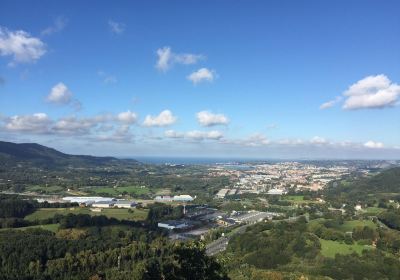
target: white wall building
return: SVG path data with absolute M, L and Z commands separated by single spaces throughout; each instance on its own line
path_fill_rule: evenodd
M 282 189 L 270 189 L 267 193 L 267 194 L 272 195 L 281 195 L 286 193 L 286 191 Z
M 192 201 L 195 199 L 192 196 L 188 195 L 176 195 L 173 197 L 173 201 L 178 201 L 187 202 Z
M 185 228 L 189 226 L 185 221 L 167 221 L 163 222 L 159 222 L 157 227 L 164 228 L 171 230 L 174 229 L 181 229 Z
M 115 202 L 113 201 L 98 201 L 100 202 L 96 202 L 91 205 L 92 207 L 97 208 L 110 208 L 114 206 Z
M 121 201 L 117 201 L 114 203 L 114 207 L 121 208 L 129 208 L 127 209 L 134 208 L 137 204 L 137 203 L 133 201 L 119 200 Z
M 62 200 L 70 202 L 83 203 L 92 202 L 97 203 L 95 202 L 106 201 L 110 201 L 114 200 L 114 198 L 104 197 L 79 197 L 72 196 L 68 197 L 63 197 Z

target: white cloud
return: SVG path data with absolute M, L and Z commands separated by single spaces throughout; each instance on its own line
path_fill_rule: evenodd
M 256 134 L 251 135 L 247 138 L 241 141 L 240 140 L 240 144 L 247 146 L 251 146 L 254 147 L 258 146 L 262 146 L 270 144 L 270 142 L 265 135 L 258 133 L 254 133 Z
M 156 126 L 162 127 L 160 126 L 166 126 L 171 125 L 175 123 L 177 119 L 178 118 L 174 116 L 170 110 L 164 110 L 157 116 L 155 116 L 147 115 L 143 123 L 144 126 L 149 126 L 147 127 Z
M 323 144 L 327 144 L 328 142 L 325 138 L 317 136 L 313 137 L 310 141 L 310 143 L 315 144 L 321 145 Z
M 98 74 L 101 79 L 102 79 L 105 84 L 109 84 L 116 83 L 117 81 L 117 79 L 115 75 L 113 75 L 106 73 L 102 71 L 98 71 Z
M 195 85 L 202 82 L 210 82 L 214 81 L 215 77 L 216 74 L 214 70 L 210 70 L 206 68 L 200 68 L 200 69 L 194 72 L 187 76 L 187 79 L 194 83 Z
M 124 123 L 129 124 L 135 123 L 137 119 L 137 114 L 128 110 L 129 111 L 119 113 L 117 116 L 117 120 Z
M 114 131 L 111 134 L 99 135 L 94 138 L 99 141 L 110 142 L 118 142 L 123 143 L 132 142 L 134 136 L 130 133 L 130 129 L 129 125 L 122 125 L 119 127 Z
M 183 138 L 184 136 L 184 134 L 183 133 L 172 130 L 168 130 L 164 132 L 165 137 L 170 138 Z
M 57 121 L 52 128 L 52 130 L 56 133 L 66 134 L 71 135 L 80 135 L 89 134 L 92 128 L 96 127 L 98 123 L 96 123 L 93 119 L 85 118 L 81 118 L 79 119 L 75 117 L 66 117 Z
M 198 112 L 196 115 L 198 121 L 201 126 L 206 126 L 206 127 L 218 125 L 227 125 L 229 122 L 229 120 L 225 115 L 221 114 L 213 114 L 212 112 L 206 111 L 200 111 L 202 112 Z
M 109 27 L 111 32 L 115 34 L 121 34 L 125 31 L 126 25 L 123 23 L 116 22 L 112 20 L 109 20 L 108 23 Z
M 386 75 L 380 74 L 382 75 L 369 76 L 350 86 L 348 90 L 343 93 L 347 98 L 343 106 L 344 109 L 353 110 L 357 109 L 374 108 L 381 108 L 390 107 L 396 105 L 400 95 L 400 86 L 397 84 L 390 81 Z
M 20 30 L 16 31 L 11 31 L 6 28 L 0 27 L 0 56 L 12 56 L 12 62 L 8 65 L 12 66 L 19 63 L 31 63 L 36 61 L 46 53 L 46 47 L 44 43 L 38 38 L 33 37 L 28 33 L 24 31 Z
M 54 21 L 53 25 L 48 27 L 41 31 L 41 34 L 42 36 L 51 35 L 55 33 L 57 33 L 63 30 L 65 27 L 68 21 L 65 17 L 61 16 L 58 16 Z
M 364 147 L 375 149 L 377 149 L 384 148 L 384 144 L 382 142 L 368 141 L 365 144 L 364 142 Z
M 277 143 L 281 145 L 295 146 L 304 144 L 304 140 L 300 139 L 280 139 L 282 140 L 278 140 Z
M 46 100 L 51 103 L 61 105 L 70 105 L 77 111 L 81 110 L 82 106 L 82 105 L 79 100 L 73 98 L 73 94 L 72 93 L 64 83 L 60 82 L 54 86 L 53 87 L 47 97 Z
M 49 118 L 46 113 L 36 113 L 32 115 L 16 115 L 5 119 L 5 128 L 10 131 L 21 132 L 26 132 L 39 134 L 48 133 L 49 131 L 49 127 L 52 122 Z
M 47 97 L 47 101 L 52 103 L 59 104 L 67 104 L 71 102 L 73 94 L 72 93 L 67 87 L 64 83 L 60 82 L 53 87 Z
M 156 68 L 163 71 L 167 71 L 170 68 L 171 60 L 172 55 L 171 50 L 169 47 L 165 47 L 161 49 L 159 49 L 157 50 L 158 60 L 156 66 Z
M 339 96 L 334 99 L 324 103 L 320 105 L 319 109 L 322 110 L 327 109 L 332 107 L 342 100 L 342 97 Z
M 193 130 L 195 131 L 190 131 L 186 133 L 186 137 L 191 139 L 198 140 L 218 140 L 222 138 L 223 138 L 223 134 L 220 132 L 215 130 L 213 131 L 201 131 Z
M 189 54 L 185 53 L 181 54 L 173 53 L 171 49 L 172 48 L 165 46 L 167 47 L 160 48 L 156 51 L 158 58 L 156 65 L 156 68 L 161 71 L 166 71 L 170 69 L 174 64 L 184 64 L 182 65 L 196 64 L 199 60 L 204 59 L 204 55 Z

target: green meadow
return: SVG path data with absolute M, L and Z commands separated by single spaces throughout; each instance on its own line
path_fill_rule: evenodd
M 320 239 L 321 247 L 321 254 L 326 257 L 329 257 L 334 258 L 336 254 L 340 254 L 345 255 L 355 253 L 361 255 L 362 251 L 365 250 L 369 250 L 373 248 L 373 247 L 365 245 L 356 244 L 350 244 L 341 243 L 337 241 L 328 240 Z

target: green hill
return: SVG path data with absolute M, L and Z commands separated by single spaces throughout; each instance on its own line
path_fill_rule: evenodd
M 72 155 L 66 154 L 51 148 L 34 143 L 26 143 L 20 144 L 8 142 L 0 141 L 0 160 L 2 165 L 11 166 L 23 163 L 39 167 L 46 167 L 48 168 L 64 166 L 83 167 L 98 166 L 122 164 L 137 164 L 137 160 L 123 160 L 112 157 L 99 157 L 83 155 Z
M 400 195 L 400 167 L 396 167 L 390 169 L 384 170 L 377 175 L 355 179 L 353 181 L 339 182 L 330 186 L 323 191 L 324 194 L 329 201 L 335 202 L 338 204 L 353 202 L 351 203 L 364 202 L 370 202 L 377 201 L 382 198 L 387 199 L 391 197 L 396 197 Z

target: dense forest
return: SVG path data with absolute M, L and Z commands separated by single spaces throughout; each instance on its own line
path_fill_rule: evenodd
M 372 279 L 400 279 L 400 262 L 397 257 L 400 251 L 398 247 L 389 249 L 385 246 L 392 242 L 392 237 L 386 236 L 387 232 L 370 228 L 355 228 L 351 238 L 342 241 L 351 244 L 357 241 L 362 241 L 370 244 L 378 239 L 377 249 L 363 250 L 360 256 L 356 253 L 345 255 L 338 254 L 332 258 L 321 257 L 321 241 L 328 239 L 337 240 L 338 236 L 318 236 L 320 229 L 310 226 L 306 219 L 302 218 L 295 222 L 272 222 L 249 227 L 244 234 L 234 236 L 229 245 L 228 250 L 221 259 L 227 263 L 235 279 L 353 279 L 357 280 Z M 400 241 L 400 234 L 397 232 L 395 243 Z M 396 253 L 393 255 L 387 252 Z
M 393 199 L 399 200 L 400 196 L 400 167 L 390 168 L 375 175 L 365 177 L 365 176 L 354 179 L 353 178 L 349 181 L 345 180 L 337 182 L 333 182 L 329 187 L 320 192 L 330 201 L 338 203 L 349 203 L 353 205 L 359 203 L 373 204 L 381 198 L 384 200 Z
M 161 238 L 149 238 L 148 233 L 143 231 L 139 232 L 134 228 L 100 228 L 96 227 L 87 229 L 85 237 L 75 232 L 55 235 L 47 231 L 37 230 L 31 230 L 13 233 L 5 231 L 0 233 L 0 279 L 217 279 L 227 279 L 220 265 L 213 259 L 206 256 L 201 246 L 195 243 L 171 243 Z
M 168 241 L 165 237 L 165 231 L 159 229 L 155 226 L 157 222 L 166 219 L 178 217 L 182 213 L 182 209 L 163 204 L 155 204 L 150 207 L 149 214 L 146 220 L 140 222 L 83 214 L 56 215 L 52 218 L 45 219 L 27 224 L 23 217 L 40 207 L 59 207 L 72 206 L 67 203 L 53 205 L 20 199 L 15 196 L 4 195 L 0 196 L 0 211 L 3 230 L 0 230 L 0 279 L 190 279 L 228 279 L 221 265 L 217 263 L 215 259 L 206 256 L 204 246 L 195 242 L 184 243 Z M 18 230 L 17 227 L 38 224 L 39 222 L 45 224 L 59 224 L 57 232 L 53 232 L 34 227 Z

